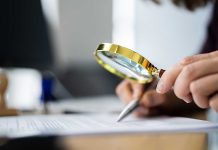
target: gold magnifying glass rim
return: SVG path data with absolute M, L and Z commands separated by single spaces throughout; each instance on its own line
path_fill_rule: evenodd
M 127 78 L 140 83 L 147 83 L 151 82 L 153 78 L 152 76 L 158 74 L 158 69 L 145 58 L 141 55 L 134 51 L 130 49 L 116 44 L 110 43 L 100 43 L 94 53 L 94 55 L 98 63 L 104 68 L 113 74 L 114 74 L 122 78 Z M 103 61 L 98 55 L 99 52 L 108 52 L 121 55 L 122 56 L 127 58 L 136 63 L 142 67 L 146 69 L 151 76 L 151 78 L 146 79 L 142 79 L 134 78 L 123 73 L 112 67 Z

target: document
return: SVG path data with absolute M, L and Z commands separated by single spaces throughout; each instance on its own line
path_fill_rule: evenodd
M 70 135 L 74 136 L 83 135 L 87 135 L 110 134 L 145 133 L 168 132 L 176 132 L 180 131 L 183 132 L 187 131 L 196 132 L 202 132 L 210 130 L 218 131 L 218 124 L 206 121 L 187 118 L 177 117 L 173 117 L 143 118 L 136 118 L 132 116 L 127 118 L 121 122 L 116 122 L 117 116 L 116 114 L 81 114 L 77 115 L 75 114 L 73 115 L 48 115 L 26 116 L 4 117 L 0 117 L 0 137 L 5 137 L 14 138 L 32 136 L 44 136 L 53 135 L 57 136 L 62 135 Z
M 75 112 L 82 113 L 87 112 L 98 113 L 115 112 L 119 112 L 123 109 L 124 105 L 118 98 L 117 96 L 109 95 L 107 96 L 99 96 L 83 98 L 64 99 L 57 102 L 51 102 L 47 103 L 47 108 L 50 113 L 54 113 L 71 112 Z

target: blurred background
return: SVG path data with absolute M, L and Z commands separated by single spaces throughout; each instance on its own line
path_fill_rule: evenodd
M 182 7 L 176 7 L 168 0 L 162 0 L 161 5 L 157 5 L 150 0 L 79 0 L 22 0 L 18 1 L 10 0 L 3 0 L 0 5 L 1 27 L 1 45 L 0 66 L 7 69 L 22 68 L 29 68 L 36 69 L 41 76 L 39 77 L 34 71 L 34 79 L 38 80 L 49 81 L 55 80 L 57 86 L 54 90 L 58 96 L 58 99 L 69 97 L 81 97 L 105 95 L 114 95 L 116 85 L 122 80 L 107 72 L 98 65 L 93 57 L 93 53 L 98 44 L 104 42 L 113 42 L 131 48 L 140 53 L 151 61 L 156 67 L 167 69 L 181 59 L 186 56 L 198 53 L 202 46 L 205 38 L 206 28 L 209 20 L 212 7 L 210 4 L 205 7 L 192 11 L 187 10 Z M 14 84 L 17 88 L 8 88 L 16 90 L 28 78 L 25 77 L 21 82 Z M 29 85 L 36 88 L 31 89 L 37 89 L 40 94 L 40 84 Z
M 141 54 L 159 68 L 167 69 L 173 65 L 183 57 L 199 53 L 206 37 L 207 26 L 210 19 L 212 4 L 209 4 L 205 7 L 199 8 L 194 11 L 190 11 L 182 7 L 177 7 L 172 4 L 170 0 L 162 0 L 160 5 L 156 4 L 150 0 L 18 0 L 0 0 L 0 53 L 0 74 L 3 70 L 7 75 L 9 83 L 5 97 L 8 107 L 15 108 L 25 113 L 43 107 L 44 111 L 40 112 L 46 114 L 59 112 L 63 113 L 98 112 L 117 112 L 121 110 L 123 106 L 115 95 L 115 89 L 121 79 L 109 73 L 97 64 L 93 56 L 93 53 L 99 43 L 106 42 L 112 42 L 132 49 Z M 21 145 L 10 143 L 16 150 L 19 146 L 26 145 L 34 149 L 32 141 L 36 141 L 35 148 L 53 145 L 53 139 L 50 141 L 36 139 L 28 141 L 27 139 L 21 139 Z M 213 141 L 217 144 L 217 138 Z M 0 98 L 4 97 L 0 94 Z M 210 143 L 213 142 L 210 138 Z

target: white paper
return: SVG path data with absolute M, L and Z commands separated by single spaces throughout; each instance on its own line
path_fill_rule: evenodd
M 190 131 L 197 132 L 202 131 L 214 130 L 218 131 L 218 124 L 213 123 L 211 122 L 193 119 L 177 117 L 172 118 L 162 117 L 158 118 L 142 119 L 131 117 L 127 118 L 121 122 L 116 122 L 117 115 L 108 114 L 104 114 L 98 115 L 93 114 L 91 115 L 51 115 L 29 116 L 5 117 L 0 117 L 0 137 L 22 137 L 29 136 L 66 135 L 70 135 L 74 136 L 83 135 L 109 134 L 123 134 L 130 133 L 165 132 Z
M 61 100 L 57 102 L 50 102 L 47 104 L 47 108 L 50 113 L 58 113 L 66 111 L 73 112 L 90 112 L 94 113 L 99 112 L 119 112 L 123 109 L 124 105 L 116 96 L 108 95 L 110 96 L 105 96 L 91 97 L 85 98 L 69 99 Z

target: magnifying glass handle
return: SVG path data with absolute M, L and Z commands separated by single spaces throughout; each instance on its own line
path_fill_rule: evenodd
M 165 71 L 166 70 L 160 69 L 159 73 L 159 77 L 161 77 Z

